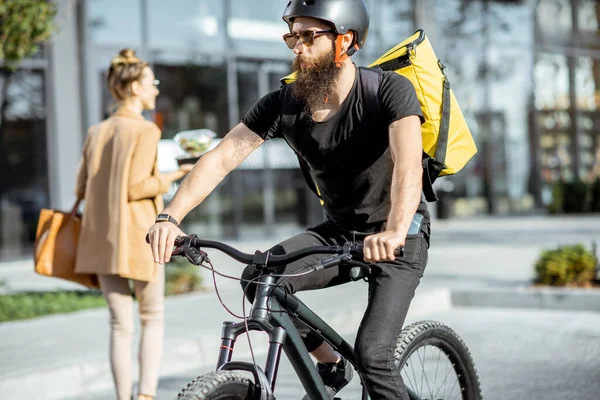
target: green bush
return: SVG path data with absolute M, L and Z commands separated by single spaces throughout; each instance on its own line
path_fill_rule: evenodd
M 71 312 L 106 306 L 104 298 L 100 291 L 57 291 L 43 292 L 25 292 L 0 295 L 0 322 L 28 319 L 53 314 Z M 167 296 L 202 290 L 202 280 L 197 267 L 190 264 L 183 258 L 175 257 L 165 268 L 166 287 L 165 292 Z
M 580 286 L 587 283 L 591 283 L 594 278 L 597 261 L 595 255 L 580 244 L 574 245 L 562 246 L 552 250 L 543 251 L 535 266 L 536 278 L 537 283 L 555 286 L 573 285 Z
M 555 214 L 562 213 L 563 211 L 564 189 L 564 183 L 556 183 L 552 185 L 552 200 L 548 207 L 548 209 L 551 214 Z
M 169 263 L 165 265 L 166 281 L 166 295 L 174 295 L 201 290 L 202 288 L 202 278 L 199 273 L 200 267 L 190 264 L 184 257 L 173 257 Z
M 32 318 L 51 314 L 71 312 L 86 309 L 104 306 L 106 303 L 102 294 L 97 291 L 59 291 L 55 292 L 25 292 L 14 294 L 10 294 L 0 295 L 0 322 Z

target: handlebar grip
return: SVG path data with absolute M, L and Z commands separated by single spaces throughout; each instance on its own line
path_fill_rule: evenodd
M 175 239 L 175 246 L 179 246 L 183 244 L 184 243 L 184 239 L 185 237 L 180 236 Z M 145 239 L 146 243 L 150 244 L 150 239 L 149 234 L 146 234 Z
M 362 255 L 364 247 L 363 243 L 357 243 L 355 246 L 353 253 L 355 255 Z M 394 251 L 394 255 L 397 257 L 404 257 L 405 253 L 405 251 L 404 246 L 401 246 Z

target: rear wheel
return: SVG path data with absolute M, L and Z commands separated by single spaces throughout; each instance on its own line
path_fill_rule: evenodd
M 396 364 L 399 368 L 405 385 L 409 388 L 422 400 L 481 400 L 482 396 L 478 376 L 473 360 L 467 347 L 461 338 L 449 327 L 439 322 L 433 321 L 419 321 L 403 329 L 398 339 L 395 355 Z
M 249 378 L 237 372 L 231 371 L 218 371 L 200 376 L 189 383 L 178 395 L 174 400 L 260 400 L 255 397 L 255 385 Z

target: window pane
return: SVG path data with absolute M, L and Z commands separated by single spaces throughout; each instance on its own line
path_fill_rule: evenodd
M 578 13 L 578 27 L 581 32 L 592 32 L 598 34 L 599 27 L 600 13 L 600 4 L 595 0 L 579 0 Z
M 599 131 L 600 113 L 599 109 L 600 91 L 600 60 L 594 59 L 590 57 L 580 57 L 576 59 L 575 80 L 575 86 L 577 102 L 577 119 L 580 149 L 581 155 L 581 176 L 591 179 L 598 178 L 598 173 L 600 170 L 600 165 L 595 165 L 600 163 L 600 138 Z M 589 175 L 593 168 L 593 175 Z
M 161 53 L 169 53 L 173 51 L 185 51 L 189 57 L 197 53 L 222 53 L 225 45 L 223 31 L 223 0 L 206 0 L 202 1 L 192 0 L 177 0 L 177 2 L 166 2 L 162 0 L 147 0 L 148 5 L 149 45 L 153 51 Z
M 556 36 L 572 31 L 572 17 L 570 0 L 540 0 L 537 9 L 537 19 L 540 31 L 543 34 L 551 36 Z
M 551 109 L 566 110 L 570 107 L 569 90 L 569 80 L 567 59 L 565 56 L 556 54 L 538 54 L 535 69 L 535 105 L 538 110 Z
M 2 122 L 2 130 L 0 136 L 0 205 L 0 260 L 6 260 L 31 254 L 31 247 L 33 243 L 40 209 L 49 207 L 46 139 L 46 128 L 44 96 L 45 86 L 43 69 L 27 70 L 22 69 L 15 72 L 11 78 L 8 90 L 8 106 L 6 117 Z M 0 86 L 5 84 L 0 77 Z
M 233 50 L 236 54 L 247 58 L 278 59 L 290 59 L 293 55 L 283 42 L 282 37 L 288 30 L 288 26 L 282 18 L 286 3 L 278 0 L 265 0 L 258 2 L 249 2 L 245 0 L 230 0 L 230 14 L 228 24 L 228 32 Z
M 160 93 L 157 99 L 156 120 L 162 130 L 162 138 L 172 138 L 178 131 L 193 129 L 210 129 L 222 137 L 228 130 L 227 84 L 226 69 L 224 65 L 214 66 L 176 66 L 157 64 L 155 68 L 155 74 L 160 81 Z
M 575 87 L 577 99 L 577 108 L 581 110 L 598 110 L 598 96 L 600 93 L 600 60 L 595 60 L 590 57 L 579 57 L 576 62 L 575 77 Z
M 561 180 L 571 180 L 574 176 L 572 167 L 574 150 L 573 145 L 573 131 L 571 118 L 568 111 L 552 111 L 548 110 L 539 113 L 537 122 L 539 127 L 540 135 L 540 150 L 541 172 L 543 180 L 547 182 L 555 182 Z
M 90 39 L 94 44 L 126 46 L 135 48 L 141 46 L 141 3 L 139 0 L 133 1 L 111 0 L 92 0 L 88 2 L 88 24 L 90 35 Z
M 285 27 L 285 22 L 281 19 L 287 2 L 278 0 L 263 0 L 259 1 L 237 0 L 230 0 L 231 6 L 231 17 L 236 18 L 242 18 L 256 20 L 263 20 L 276 22 L 280 22 Z

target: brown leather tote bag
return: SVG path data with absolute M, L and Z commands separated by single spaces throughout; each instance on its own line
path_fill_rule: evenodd
M 35 272 L 42 275 L 64 279 L 95 289 L 99 288 L 99 282 L 96 274 L 80 274 L 75 272 L 76 257 L 78 241 L 81 225 L 81 218 L 77 213 L 81 199 L 78 199 L 70 213 L 66 213 L 58 210 L 46 209 L 41 210 L 37 227 L 34 251 Z

